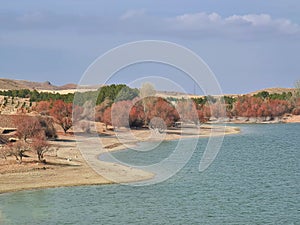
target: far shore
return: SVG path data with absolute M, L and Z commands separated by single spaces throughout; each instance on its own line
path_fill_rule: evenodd
M 88 164 L 82 155 L 78 148 L 75 136 L 68 134 L 59 133 L 59 139 L 50 143 L 59 148 L 54 148 L 52 152 L 48 152 L 46 156 L 47 164 L 40 163 L 36 160 L 36 156 L 28 152 L 29 157 L 24 159 L 21 164 L 17 163 L 14 158 L 0 159 L 0 193 L 4 193 L 25 190 L 72 186 L 93 185 L 113 184 L 114 182 L 103 177 L 93 170 Z M 144 171 L 124 166 L 119 164 L 100 161 L 94 153 L 94 149 L 90 149 L 93 159 L 92 161 L 101 165 L 102 169 L 118 178 L 119 183 L 137 182 L 153 178 L 154 174 Z M 228 126 L 224 130 L 217 126 L 205 125 L 201 127 L 200 132 L 195 132 L 182 133 L 180 129 L 167 130 L 164 140 L 174 140 L 182 138 L 194 138 L 209 137 L 213 128 L 213 135 L 226 135 L 239 133 L 240 129 L 236 127 Z M 132 130 L 133 134 L 136 138 L 135 142 L 128 140 L 125 145 L 120 143 L 113 131 L 106 131 L 100 135 L 102 144 L 104 147 L 105 151 L 113 151 L 125 149 L 139 142 L 149 141 L 150 130 Z M 88 146 L 86 146 L 87 151 L 89 151 Z
M 300 123 L 300 115 L 285 114 L 284 116 L 278 117 L 245 117 L 225 118 L 210 118 L 210 120 L 206 123 L 211 124 L 218 124 L 222 123 L 231 124 L 267 124 L 286 123 Z

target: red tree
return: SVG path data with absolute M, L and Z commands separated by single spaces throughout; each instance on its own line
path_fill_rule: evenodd
M 130 126 L 136 127 L 140 127 L 144 125 L 146 123 L 144 122 L 146 117 L 144 110 L 144 108 L 140 101 L 139 101 L 132 107 L 129 114 L 130 122 Z
M 204 105 L 200 107 L 201 108 L 197 110 L 199 121 L 200 119 L 200 122 L 204 123 L 208 121 L 211 116 L 211 110 L 209 106 L 205 105 Z
M 38 102 L 34 108 L 34 110 L 42 115 L 49 115 L 50 113 L 51 106 L 51 102 L 49 101 L 40 101 L 42 102 Z
M 46 139 L 46 137 L 42 134 L 35 136 L 32 141 L 31 146 L 36 153 L 40 162 L 46 162 L 44 158 L 44 154 L 49 150 L 50 146 Z
M 179 116 L 177 111 L 174 106 L 162 98 L 158 97 L 159 98 L 154 98 L 152 99 L 154 100 L 150 101 L 148 109 L 150 109 L 148 121 L 148 124 L 152 118 L 157 117 L 161 118 L 164 122 L 165 122 L 166 126 L 170 126 L 174 124 L 175 122 L 179 120 Z
M 60 100 L 56 100 L 53 104 L 53 106 L 50 112 L 50 115 L 55 119 L 56 123 L 57 123 L 61 126 L 65 133 L 66 133 L 66 131 L 72 127 L 72 103 L 65 103 L 64 101 Z
M 28 139 L 26 138 L 30 138 L 43 131 L 42 127 L 39 121 L 36 117 L 26 116 L 16 116 L 14 121 L 17 126 L 17 135 L 19 139 L 23 139 L 25 141 Z
M 296 115 L 300 115 L 300 97 L 297 97 L 295 100 L 294 105 L 293 103 L 293 107 L 292 114 Z
M 111 107 L 108 107 L 104 110 L 103 115 L 101 120 L 106 126 L 107 129 L 107 125 L 112 125 L 111 118 Z

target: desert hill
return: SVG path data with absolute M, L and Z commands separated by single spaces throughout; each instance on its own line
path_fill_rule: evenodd
M 260 90 L 259 90 L 249 93 L 250 95 L 254 95 L 260 92 L 265 91 L 271 93 L 269 94 L 279 93 L 279 94 L 284 92 L 289 93 L 287 92 L 292 92 L 292 93 L 296 91 L 296 88 L 284 88 L 274 87 L 272 88 L 267 88 Z
M 48 81 L 42 82 L 37 82 L 22 80 L 15 80 L 3 78 L 0 78 L 0 89 L 5 90 L 10 90 L 27 89 L 34 90 L 32 89 L 43 90 L 59 90 L 72 89 L 76 89 L 77 85 L 75 84 L 68 84 L 61 86 L 56 86 L 52 84 Z
M 75 91 L 79 91 L 84 92 L 82 91 L 96 90 L 103 85 L 97 85 L 77 86 L 77 84 L 66 84 L 61 86 L 57 86 L 48 81 L 42 82 L 37 82 L 22 80 L 17 80 L 2 78 L 0 78 L 0 90 L 11 90 L 28 89 L 33 90 L 35 89 L 41 91 L 48 92 L 46 91 L 56 92 L 61 94 L 74 93 Z M 157 95 L 163 97 L 173 97 L 178 98 L 187 97 L 199 97 L 201 96 L 171 91 L 157 91 Z M 273 88 L 268 88 L 248 93 L 248 95 L 253 95 L 263 91 L 267 91 L 271 94 L 276 93 L 291 92 L 295 92 L 296 88 L 283 88 L 275 87 Z M 224 93 L 224 95 L 235 97 L 242 94 L 228 94 Z

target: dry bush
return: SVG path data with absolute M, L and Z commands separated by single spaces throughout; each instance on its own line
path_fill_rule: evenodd
M 32 139 L 32 141 L 31 145 L 32 149 L 36 152 L 39 161 L 44 163 L 46 162 L 44 158 L 44 154 L 49 151 L 50 147 L 49 143 L 47 142 L 46 137 L 42 134 L 40 134 Z
M 9 155 L 15 156 L 16 160 L 20 162 L 18 163 L 22 163 L 22 160 L 25 155 L 24 153 L 30 150 L 30 146 L 29 145 L 26 141 L 23 140 L 19 140 L 19 141 L 7 144 L 7 150 L 9 151 Z

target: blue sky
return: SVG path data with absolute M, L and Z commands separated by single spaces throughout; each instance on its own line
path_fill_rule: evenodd
M 228 0 L 224 1 L 210 0 L 204 1 L 200 0 L 184 1 L 175 0 L 155 1 L 126 0 L 122 1 L 71 0 L 37 1 L 0 1 L 0 77 L 42 81 L 48 80 L 55 84 L 60 85 L 67 83 L 77 83 L 86 69 L 96 58 L 112 48 L 128 42 L 149 39 L 169 41 L 185 46 L 198 54 L 209 66 L 215 74 L 224 93 L 244 93 L 267 87 L 293 87 L 294 82 L 300 78 L 300 2 L 296 0 L 243 0 Z M 139 77 L 139 73 L 145 75 L 160 75 L 172 78 L 177 72 L 171 69 L 146 65 L 139 67 L 124 70 L 122 76 L 117 76 L 111 81 L 128 82 Z M 183 86 L 190 92 L 194 91 L 190 79 L 179 79 Z

